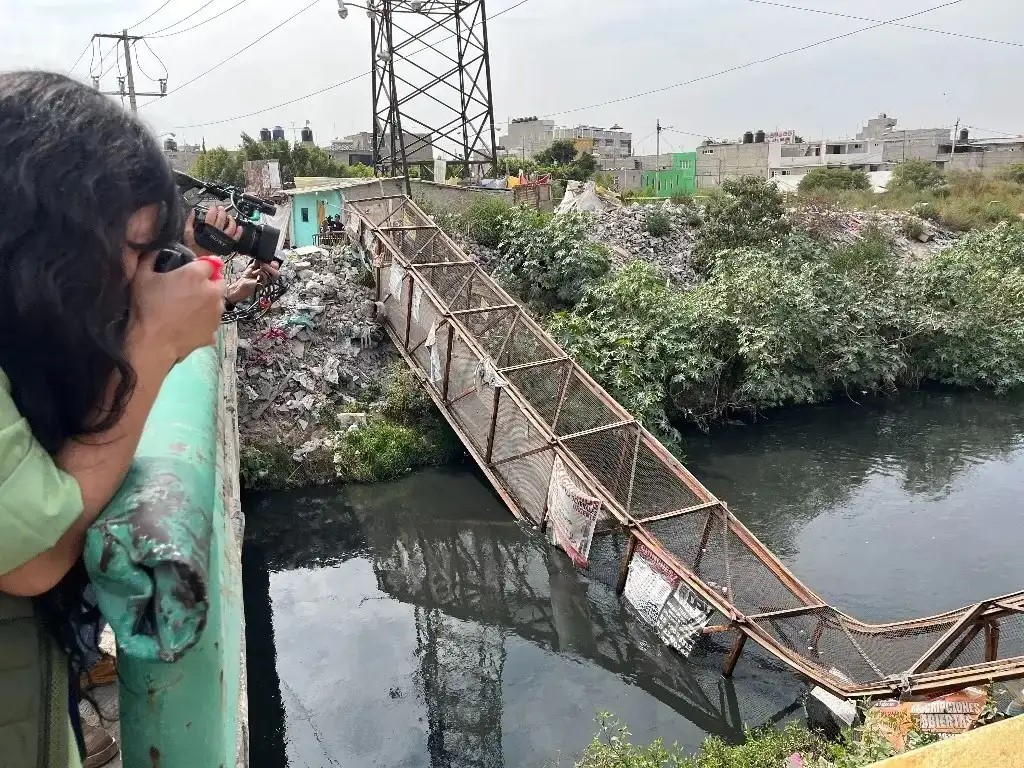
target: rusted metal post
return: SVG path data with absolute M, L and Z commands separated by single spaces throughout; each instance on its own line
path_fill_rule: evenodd
M 985 623 L 985 635 L 986 661 L 990 662 L 998 660 L 998 651 L 1000 632 L 999 620 L 993 619 Z
M 561 385 L 556 405 L 555 413 L 552 419 L 551 428 L 552 433 L 557 435 L 557 426 L 560 418 L 563 405 L 574 370 L 571 361 L 567 360 L 565 364 L 565 380 Z
M 734 641 L 724 664 L 723 671 L 723 676 L 727 677 L 731 677 L 737 664 L 744 647 L 747 637 L 746 633 L 737 627 L 737 636 Z
M 493 451 L 494 440 L 499 410 L 500 398 L 502 388 L 499 385 L 495 390 L 493 401 L 493 411 L 488 434 L 486 449 L 485 460 L 488 466 L 491 462 Z
M 407 275 L 409 282 L 407 312 L 404 347 L 408 350 L 411 333 L 412 314 L 413 304 L 414 278 L 411 272 L 408 272 Z
M 452 323 L 448 322 L 448 336 L 445 363 L 442 391 L 442 400 L 447 403 L 448 399 L 451 363 L 454 337 L 454 329 Z
M 619 577 L 616 588 L 616 594 L 621 595 L 624 591 L 628 575 L 628 568 L 635 551 L 637 544 L 637 538 L 630 532 L 626 551 L 620 569 Z

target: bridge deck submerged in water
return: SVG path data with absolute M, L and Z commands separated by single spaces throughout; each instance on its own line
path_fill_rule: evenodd
M 730 675 L 748 638 L 814 682 L 842 697 L 884 697 L 900 692 L 929 692 L 1024 676 L 1024 590 L 946 613 L 897 623 L 869 624 L 842 613 L 808 588 L 630 414 L 562 350 L 526 311 L 406 197 L 392 196 L 345 204 L 348 233 L 373 256 L 379 314 L 394 342 L 515 517 L 542 527 L 549 521 L 548 500 L 553 471 L 601 502 L 602 530 L 580 542 L 596 577 L 615 583 L 621 593 L 632 569 L 656 573 L 671 586 L 683 584 L 720 614 L 721 622 L 711 628 L 736 632 L 724 672 Z

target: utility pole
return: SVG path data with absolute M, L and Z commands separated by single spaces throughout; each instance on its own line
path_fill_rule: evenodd
M 137 92 L 135 88 L 132 64 L 132 47 L 136 41 L 144 39 L 140 36 L 129 36 L 126 29 L 119 34 L 110 34 L 98 33 L 93 35 L 94 39 L 114 39 L 123 44 L 123 50 L 126 66 L 127 93 L 124 81 L 119 79 L 119 87 L 117 91 L 102 91 L 105 95 L 120 96 L 128 96 L 131 109 L 133 113 L 138 113 L 137 96 L 143 96 L 162 97 L 166 95 L 168 81 L 164 78 L 159 80 L 159 92 Z M 98 77 L 93 81 L 98 89 Z
M 655 169 L 656 171 L 660 170 L 660 136 L 663 129 L 660 123 L 660 117 L 656 122 L 656 165 Z
M 131 51 L 128 39 L 127 29 L 122 30 L 122 38 L 124 49 L 126 65 L 126 72 L 129 95 L 129 99 L 130 107 L 133 113 L 138 112 L 131 59 Z
M 951 155 L 948 168 L 949 166 L 950 170 L 953 166 L 953 162 L 958 138 L 959 130 L 960 118 L 958 117 L 954 128 L 952 142 L 951 151 Z

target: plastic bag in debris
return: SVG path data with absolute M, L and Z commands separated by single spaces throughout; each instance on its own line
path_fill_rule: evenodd
M 564 198 L 556 210 L 556 214 L 564 214 L 572 211 L 591 212 L 602 212 L 610 208 L 621 207 L 622 203 L 614 194 L 604 190 L 599 191 L 594 181 L 584 182 L 568 182 Z

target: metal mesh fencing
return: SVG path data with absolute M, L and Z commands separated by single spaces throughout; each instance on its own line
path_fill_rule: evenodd
M 938 616 L 884 625 L 865 624 L 828 605 L 804 585 L 620 405 L 575 364 L 501 287 L 479 268 L 408 199 L 393 197 L 347 204 L 347 231 L 371 255 L 376 272 L 379 316 L 398 347 L 514 514 L 541 527 L 551 522 L 564 536 L 558 543 L 595 578 L 622 591 L 627 578 L 644 578 L 661 596 L 652 602 L 641 600 L 649 624 L 667 644 L 690 646 L 678 630 L 688 606 L 738 631 L 730 668 L 748 636 L 772 655 L 838 695 L 885 696 L 902 690 L 935 690 L 1024 676 L 1024 591 Z M 552 522 L 551 499 L 562 511 L 567 503 L 600 510 L 569 531 L 564 520 Z M 565 478 L 571 491 L 556 493 L 555 476 Z

